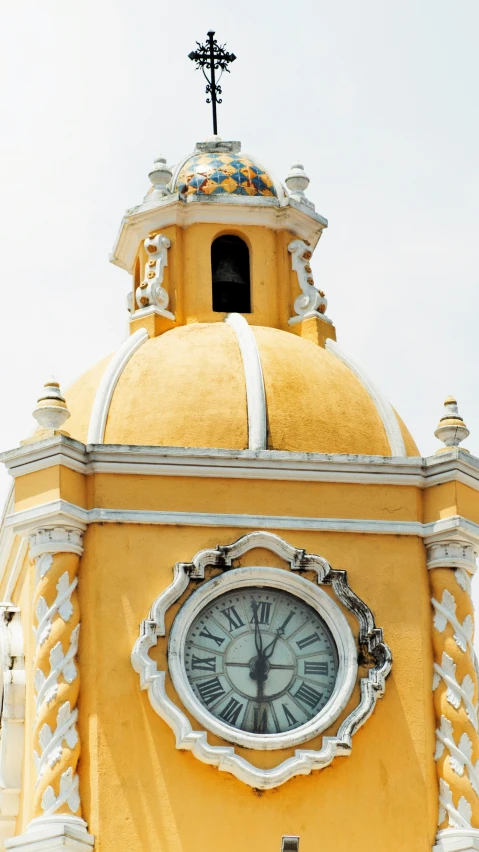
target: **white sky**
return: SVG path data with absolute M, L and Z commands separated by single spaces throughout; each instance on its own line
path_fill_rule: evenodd
M 454 393 L 472 434 L 465 445 L 479 456 L 478 331 L 479 120 L 477 107 L 479 6 L 476 0 L 361 0 L 243 1 L 239 4 L 209 0 L 162 3 L 157 0 L 0 0 L 0 250 L 2 258 L 0 336 L 3 412 L 0 422 L 0 449 L 12 448 L 36 426 L 30 414 L 44 382 L 53 372 L 64 389 L 86 369 L 120 344 L 128 328 L 125 300 L 129 276 L 107 262 L 124 209 L 140 201 L 149 185 L 147 174 L 154 157 L 162 151 L 174 163 L 212 132 L 203 79 L 186 56 L 211 28 L 238 58 L 224 82 L 224 102 L 219 108 L 219 131 L 223 138 L 236 139 L 282 178 L 299 155 L 312 179 L 308 193 L 330 224 L 313 259 L 315 279 L 326 292 L 340 343 L 363 364 L 405 420 L 425 456 L 439 446 L 433 435 L 446 396 Z M 0 500 L 6 492 L 9 477 L 0 472 Z

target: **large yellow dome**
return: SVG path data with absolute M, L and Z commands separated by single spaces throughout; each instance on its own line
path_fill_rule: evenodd
M 105 413 L 104 443 L 233 449 L 248 449 L 248 417 L 245 372 L 237 337 L 229 325 L 222 322 L 186 325 L 146 340 L 121 369 Z M 267 448 L 271 450 L 323 453 L 362 454 L 388 456 L 394 455 L 383 412 L 377 400 L 358 375 L 332 351 L 328 351 L 296 335 L 275 328 L 252 326 L 251 330 L 255 338 L 264 380 L 267 427 Z M 92 410 L 110 360 L 105 359 L 81 378 L 65 395 L 72 418 L 64 425 L 73 437 L 87 444 Z M 396 427 L 403 440 L 406 455 L 420 455 L 408 431 L 397 417 Z

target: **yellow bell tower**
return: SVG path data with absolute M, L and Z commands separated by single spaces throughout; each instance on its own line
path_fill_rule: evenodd
M 436 435 L 446 445 L 434 457 L 422 458 L 408 430 L 382 393 L 338 342 L 325 297 L 313 279 L 310 261 L 327 224 L 307 196 L 309 180 L 301 163 L 295 163 L 283 183 L 237 143 L 211 137 L 173 168 L 160 156 L 150 171 L 151 190 L 124 218 L 110 259 L 129 273 L 130 336 L 64 394 L 55 380 L 48 381 L 34 411 L 40 430 L 2 457 L 15 483 L 0 530 L 1 651 L 3 692 L 0 756 L 0 827 L 7 852 L 192 852 L 198 848 L 239 852 L 247 845 L 257 852 L 368 852 L 457 852 L 479 848 L 479 787 L 478 688 L 470 590 L 479 540 L 479 460 L 458 445 L 469 434 L 454 399 L 448 398 Z

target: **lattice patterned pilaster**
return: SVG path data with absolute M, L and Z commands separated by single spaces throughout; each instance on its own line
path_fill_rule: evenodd
M 35 714 L 33 745 L 37 778 L 33 799 L 32 818 L 47 817 L 57 814 L 81 817 L 81 809 L 78 775 L 76 771 L 80 753 L 80 744 L 77 727 L 79 684 L 79 673 L 76 659 L 80 627 L 80 615 L 77 589 L 80 555 L 82 551 L 81 532 L 57 527 L 49 530 L 39 530 L 30 536 L 31 554 L 35 563 L 35 588 L 33 604 L 35 640 L 36 646 L 34 662 Z
M 434 664 L 433 685 L 436 720 L 436 747 L 435 756 L 439 788 L 439 797 L 437 850 L 446 850 L 451 837 L 464 833 L 473 837 L 479 827 L 479 745 L 477 705 L 478 699 L 478 681 L 477 662 L 473 647 L 474 629 L 473 607 L 470 594 L 472 576 L 476 569 L 476 554 L 471 544 L 457 541 L 436 541 L 428 546 L 428 563 L 433 615 L 433 642 Z M 456 846 L 457 849 L 477 847 Z

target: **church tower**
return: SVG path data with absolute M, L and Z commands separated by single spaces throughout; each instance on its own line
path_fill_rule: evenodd
M 477 663 L 473 647 L 473 611 L 470 592 L 479 540 L 479 460 L 458 445 L 469 434 L 453 399 L 448 399 L 436 434 L 445 445 L 434 457 L 422 458 L 409 432 L 384 395 L 338 342 L 325 295 L 314 281 L 310 263 L 327 223 L 310 201 L 305 168 L 297 162 L 282 183 L 239 144 L 213 135 L 172 168 L 159 156 L 150 171 L 151 190 L 124 218 L 110 259 L 129 274 L 130 334 L 120 346 L 64 393 L 55 380 L 48 381 L 35 408 L 38 431 L 2 457 L 15 483 L 0 530 L 0 640 L 3 691 L 0 757 L 0 827 L 7 852 L 225 852 L 318 852 L 456 852 L 479 848 L 479 763 Z

